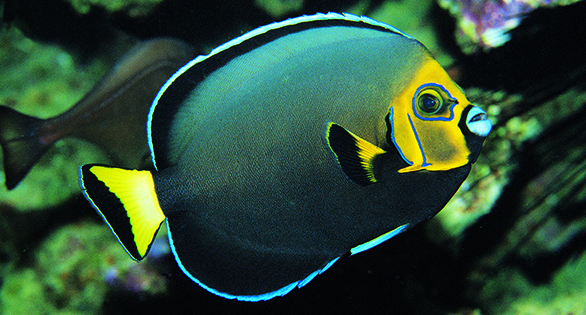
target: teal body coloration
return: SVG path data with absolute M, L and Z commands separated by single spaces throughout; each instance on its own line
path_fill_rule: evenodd
M 395 29 L 369 19 L 349 15 L 321 14 L 294 19 L 260 28 L 217 48 L 209 55 L 197 58 L 179 70 L 160 91 L 151 108 L 148 127 L 152 157 L 157 170 L 152 175 L 156 196 L 166 218 L 172 251 L 182 270 L 193 280 L 212 293 L 228 298 L 251 301 L 266 300 L 304 285 L 343 255 L 364 251 L 433 216 L 446 204 L 467 176 L 491 127 L 484 112 L 468 103 L 462 93 L 444 73 L 428 79 L 450 92 L 449 114 L 437 109 L 437 115 L 446 115 L 453 118 L 412 124 L 404 130 L 391 130 L 392 126 L 403 126 L 392 119 L 418 119 L 415 115 L 391 117 L 391 106 L 414 108 L 412 86 L 424 71 L 436 73 L 436 63 L 423 45 Z M 418 143 L 415 150 L 397 148 L 405 141 L 397 135 L 414 131 Z M 442 93 L 425 95 L 416 86 L 413 90 L 427 98 L 420 103 L 428 107 L 441 103 Z M 407 164 L 403 155 L 414 161 L 409 152 L 425 155 L 425 166 Z M 426 147 L 433 140 L 439 146 L 453 146 L 448 157 Z M 91 188 L 84 174 L 85 195 L 99 208 Z M 440 135 L 428 136 L 430 126 L 438 126 Z M 396 104 L 402 98 L 409 99 L 404 105 Z M 436 142 L 444 135 L 450 142 Z M 436 166 L 434 170 L 424 169 L 428 164 Z

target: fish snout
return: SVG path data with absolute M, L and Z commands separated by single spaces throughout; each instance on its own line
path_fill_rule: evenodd
M 482 137 L 486 137 L 490 132 L 492 128 L 492 122 L 488 118 L 486 112 L 477 106 L 473 106 L 467 115 L 466 121 L 466 125 L 470 132 L 478 136 Z

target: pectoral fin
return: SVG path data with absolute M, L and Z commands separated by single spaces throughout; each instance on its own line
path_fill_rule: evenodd
M 339 125 L 329 121 L 326 128 L 326 141 L 330 149 L 334 154 L 339 164 L 347 178 L 356 183 L 362 186 L 367 186 L 377 182 L 374 174 L 373 165 L 374 158 L 378 155 L 385 153 L 386 151 L 355 135 Z

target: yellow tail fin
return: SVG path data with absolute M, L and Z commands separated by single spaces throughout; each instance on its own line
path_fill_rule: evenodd
M 102 217 L 130 256 L 136 260 L 141 260 L 146 256 L 157 232 L 165 218 L 158 201 L 151 172 L 117 168 L 103 165 L 89 164 L 81 167 L 81 183 L 84 195 Z

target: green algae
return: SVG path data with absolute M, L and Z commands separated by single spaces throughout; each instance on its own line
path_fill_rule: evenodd
M 47 307 L 46 300 L 44 296 L 44 288 L 40 283 L 34 270 L 27 268 L 14 273 L 6 278 L 0 292 L 0 312 L 7 315 L 32 314 L 44 314 L 55 313 L 56 309 Z
M 434 0 L 416 1 L 404 1 L 383 1 L 380 6 L 369 13 L 369 17 L 392 25 L 408 35 L 412 36 L 422 43 L 429 49 L 440 64 L 445 67 L 449 65 L 453 62 L 453 58 L 441 47 L 437 30 L 433 21 L 439 18 L 432 16 L 433 10 Z
M 479 297 L 490 311 L 491 314 L 531 315 L 536 314 L 586 314 L 586 278 L 586 251 L 571 261 L 557 271 L 549 283 L 541 285 L 531 284 L 519 269 L 511 267 L 504 268 L 496 275 L 488 280 Z
M 160 294 L 166 291 L 166 282 L 162 276 L 153 270 L 151 265 L 145 262 L 138 264 L 130 259 L 115 239 L 106 225 L 92 222 L 82 222 L 66 225 L 54 232 L 43 241 L 35 255 L 32 265 L 17 270 L 5 276 L 4 284 L 0 290 L 0 313 L 5 314 L 96 314 L 101 312 L 103 301 L 108 291 L 116 289 L 104 279 L 112 268 L 118 271 L 121 280 L 126 274 L 138 278 L 137 294 Z M 166 238 L 166 233 L 160 233 L 159 238 Z
M 255 5 L 262 9 L 274 19 L 278 19 L 288 15 L 290 15 L 300 11 L 303 7 L 304 3 L 304 0 L 255 0 Z
M 96 58 L 86 65 L 81 65 L 72 54 L 57 46 L 35 42 L 25 37 L 18 28 L 14 27 L 0 31 L 0 71 L 6 75 L 0 76 L 0 103 L 25 114 L 44 119 L 63 113 L 78 102 L 107 71 L 112 62 L 109 58 Z M 40 210 L 58 205 L 72 197 L 79 194 L 77 170 L 70 165 L 79 165 L 89 161 L 107 161 L 103 153 L 91 144 L 69 138 L 56 143 L 33 168 L 22 183 L 14 190 L 8 191 L 4 185 L 0 185 L 0 204 L 25 211 Z M 4 173 L 0 170 L 0 182 L 4 182 Z
M 0 78 L 0 104 L 11 107 L 16 110 L 25 114 L 44 119 L 63 113 L 84 96 L 107 71 L 111 64 L 106 64 L 104 59 L 96 59 L 88 65 L 80 66 L 75 56 L 56 45 L 39 43 L 28 38 L 16 27 L 0 30 L 0 70 L 3 74 Z
M 383 1 L 375 5 L 369 1 L 359 1 L 354 5 L 348 8 L 347 12 L 359 15 L 366 15 L 380 22 L 386 23 L 415 38 L 427 47 L 442 66 L 447 66 L 453 63 L 453 57 L 443 49 L 440 44 L 436 26 L 433 21 L 439 18 L 432 16 L 434 4 L 433 0 L 416 1 L 410 0 L 402 0 L 398 1 Z
M 92 223 L 82 223 L 63 227 L 54 233 L 45 240 L 35 256 L 35 262 L 33 266 L 8 275 L 0 293 L 1 300 L 2 314 L 94 314 L 99 311 L 107 288 L 101 277 L 108 263 L 125 259 L 124 253 L 118 253 L 116 249 L 117 243 L 112 239 L 109 231 L 105 226 Z M 34 311 L 25 313 L 23 308 Z
M 90 12 L 92 7 L 98 7 L 103 9 L 110 13 L 122 11 L 132 17 L 146 16 L 160 4 L 164 0 L 68 0 L 74 9 L 81 14 L 86 14 Z
M 581 116 L 586 106 L 585 92 L 571 87 L 556 96 L 537 103 L 519 95 L 473 89 L 468 89 L 467 94 L 472 102 L 486 106 L 490 118 L 496 125 L 486 142 L 482 152 L 469 177 L 458 192 L 441 212 L 426 227 L 429 239 L 453 250 L 456 256 L 461 254 L 461 243 L 466 236 L 466 230 L 484 216 L 490 214 L 505 189 L 519 189 L 519 206 L 507 215 L 500 215 L 508 222 L 500 222 L 507 227 L 502 238 L 492 240 L 494 248 L 481 257 L 467 258 L 477 262 L 468 265 L 466 294 L 481 307 L 474 311 L 486 314 L 586 314 L 585 290 L 586 284 L 586 252 L 576 249 L 575 256 L 559 267 L 551 266 L 552 278 L 537 284 L 530 272 L 533 264 L 540 264 L 562 250 L 567 251 L 576 237 L 582 237 L 586 232 L 586 216 L 572 212 L 582 208 L 586 200 L 586 163 L 584 159 L 583 137 L 576 137 L 584 129 L 578 125 L 573 128 L 571 122 Z M 522 170 L 521 163 L 527 164 L 527 159 L 531 160 L 532 170 L 529 181 L 522 188 L 509 185 Z M 494 229 L 503 229 L 499 226 L 485 226 Z M 485 245 L 492 242 L 484 239 Z

